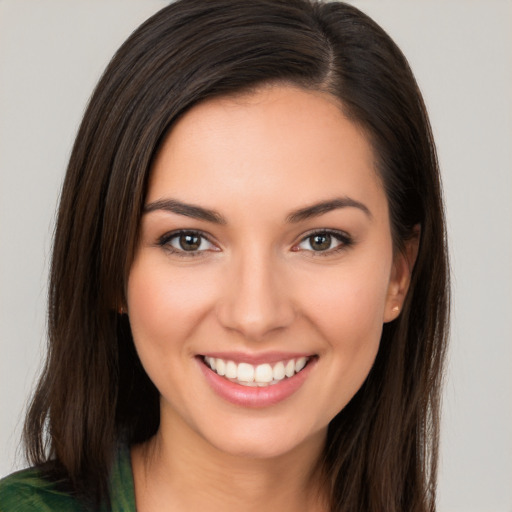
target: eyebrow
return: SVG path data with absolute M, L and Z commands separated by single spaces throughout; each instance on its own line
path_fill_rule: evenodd
M 371 220 L 373 217 L 368 207 L 362 203 L 349 197 L 340 197 L 325 201 L 324 201 L 302 208 L 291 213 L 286 220 L 290 223 L 295 223 L 319 216 L 334 210 L 343 208 L 352 207 L 363 211 Z
M 217 224 L 226 224 L 227 222 L 225 218 L 216 211 L 190 204 L 185 203 L 172 199 L 165 199 L 146 204 L 143 210 L 144 214 L 159 210 L 162 210 L 197 219 L 203 220 Z
M 143 214 L 161 210 L 222 225 L 228 224 L 226 220 L 220 213 L 213 210 L 186 203 L 173 199 L 163 199 L 144 205 Z M 349 197 L 342 197 L 320 202 L 294 211 L 287 216 L 286 223 L 296 223 L 325 214 L 333 210 L 350 207 L 356 208 L 362 211 L 371 219 L 373 218 L 371 213 L 367 206 L 360 202 Z

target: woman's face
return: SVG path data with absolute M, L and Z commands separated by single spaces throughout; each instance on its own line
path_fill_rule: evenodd
M 350 401 L 365 379 L 377 354 L 383 323 L 397 317 L 409 274 L 403 259 L 394 259 L 386 196 L 375 170 L 374 154 L 363 132 L 345 118 L 332 96 L 291 87 L 267 87 L 249 95 L 211 100 L 191 109 L 173 128 L 156 160 L 151 173 L 138 250 L 130 272 L 127 293 L 127 307 L 136 348 L 146 372 L 161 393 L 161 434 L 167 429 L 230 454 L 257 457 L 276 456 L 324 438 L 328 423 Z

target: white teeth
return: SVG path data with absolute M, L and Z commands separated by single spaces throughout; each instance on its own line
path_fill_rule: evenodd
M 294 375 L 295 371 L 295 361 L 293 360 L 291 360 L 287 362 L 285 369 L 285 373 L 286 377 L 290 377 Z
M 225 365 L 226 367 L 224 360 L 217 358 L 215 361 L 217 375 L 224 376 L 225 374 Z
M 228 378 L 235 379 L 237 378 L 237 365 L 232 361 L 228 361 L 226 364 L 225 376 Z
M 262 387 L 276 384 L 281 381 L 286 377 L 289 378 L 302 370 L 306 365 L 309 360 L 305 357 L 301 357 L 296 360 L 281 361 L 276 363 L 273 367 L 267 363 L 254 366 L 248 363 L 241 363 L 237 364 L 230 360 L 227 361 L 220 358 L 206 357 L 204 359 L 207 365 L 219 375 L 223 376 L 240 384 L 253 387 L 258 386 Z
M 250 382 L 254 381 L 254 376 L 255 370 L 253 366 L 247 363 L 241 363 L 238 365 L 237 376 L 237 380 L 244 382 Z
M 268 364 L 262 364 L 257 366 L 254 375 L 254 380 L 259 383 L 270 383 L 273 379 L 273 372 L 272 367 Z
M 300 357 L 295 363 L 295 372 L 297 373 L 302 370 L 305 366 L 307 361 L 305 357 Z
M 282 361 L 273 366 L 273 378 L 278 381 L 282 380 L 285 376 L 285 367 Z

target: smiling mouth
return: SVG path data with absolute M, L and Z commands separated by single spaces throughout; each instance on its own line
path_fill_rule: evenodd
M 304 369 L 314 356 L 308 357 L 300 357 L 281 361 L 271 364 L 267 363 L 255 365 L 246 362 L 236 363 L 230 360 L 206 356 L 202 357 L 204 364 L 218 375 L 230 381 L 244 386 L 255 387 L 265 387 L 274 385 L 292 377 Z

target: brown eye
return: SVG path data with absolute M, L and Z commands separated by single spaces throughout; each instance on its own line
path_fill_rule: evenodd
M 179 236 L 179 245 L 182 250 L 187 251 L 195 251 L 199 249 L 201 245 L 201 237 L 195 234 L 188 233 L 184 233 Z
M 190 256 L 199 255 L 208 251 L 216 251 L 217 249 L 215 245 L 204 235 L 200 232 L 188 231 L 180 231 L 165 235 L 159 240 L 159 245 L 176 254 L 186 255 L 186 254 Z
M 306 236 L 302 239 L 300 243 L 296 246 L 295 250 L 330 254 L 349 247 L 353 242 L 351 238 L 347 233 L 340 231 L 335 231 L 328 230 L 324 231 L 317 231 Z
M 319 234 L 315 234 L 310 237 L 310 242 L 311 248 L 315 251 L 323 251 L 327 250 L 331 248 L 332 238 L 330 234 L 326 233 Z

